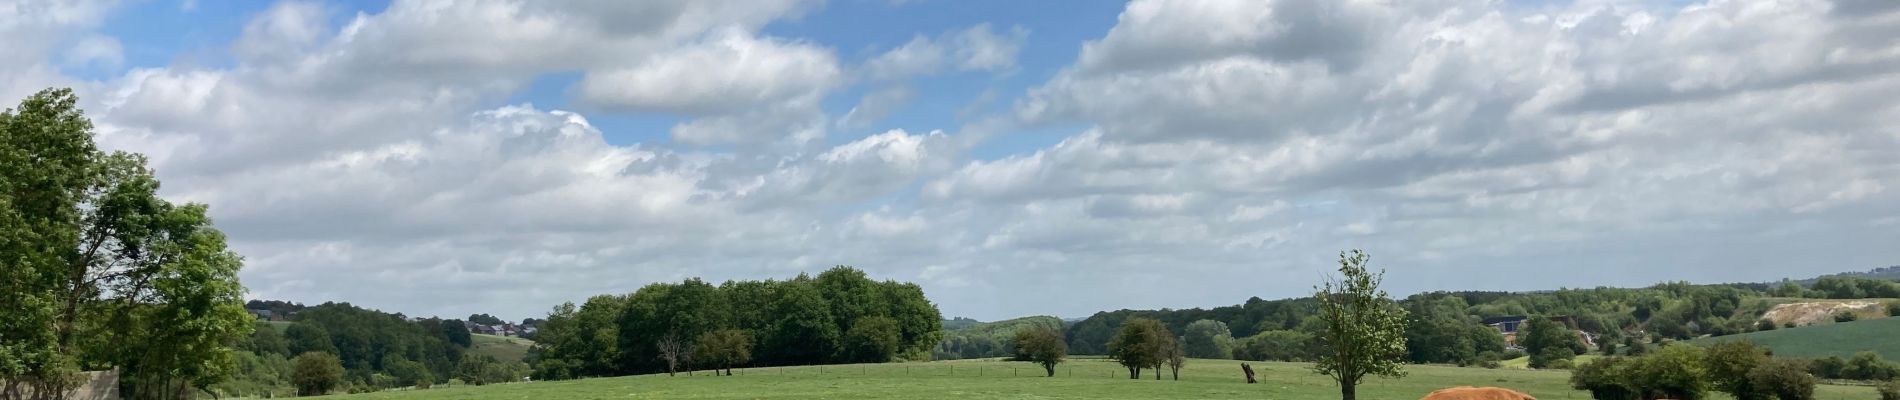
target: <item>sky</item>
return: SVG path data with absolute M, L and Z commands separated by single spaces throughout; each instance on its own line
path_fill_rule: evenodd
M 881 279 L 917 282 L 948 317 L 1085 316 L 1100 310 L 1208 307 L 1308 295 L 1346 249 L 1365 249 L 1395 295 L 1437 290 L 1513 290 L 1777 280 L 1900 264 L 1900 53 L 1900 2 L 1881 0 L 1534 1 L 1428 0 L 1093 1 L 785 0 L 701 1 L 94 1 L 0 0 L 0 101 L 9 104 L 46 87 L 74 87 L 104 149 L 145 153 L 172 201 L 204 203 L 241 256 L 248 297 L 315 303 L 338 300 L 409 315 L 538 317 L 557 304 L 679 279 L 782 279 L 848 264 Z

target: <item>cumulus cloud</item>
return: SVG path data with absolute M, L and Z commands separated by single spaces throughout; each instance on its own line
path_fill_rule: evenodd
M 97 81 L 67 78 L 61 65 L 108 63 L 110 38 L 94 32 L 109 7 L 85 3 L 0 3 L 0 52 L 24 55 L 0 61 L 0 94 L 16 98 L 46 85 L 78 84 L 105 147 L 148 153 L 173 199 L 206 202 L 248 264 L 243 276 L 253 296 L 313 302 L 343 300 L 415 314 L 500 313 L 518 318 L 596 293 L 625 292 L 655 280 L 780 277 L 842 263 L 864 267 L 877 277 L 919 281 L 949 314 L 994 318 L 1051 313 L 1072 317 L 1103 309 L 1202 306 L 1304 294 L 1342 248 L 1368 248 L 1392 273 L 1394 290 L 1545 289 L 1568 285 L 1637 285 L 1665 279 L 1762 280 L 1892 264 L 1900 171 L 1900 87 L 1900 8 L 1859 0 L 1712 1 L 1681 6 L 1591 1 L 1552 5 L 1443 1 L 1132 2 L 1099 38 L 1074 44 L 1076 59 L 1020 92 L 987 92 L 1010 106 L 1005 115 L 969 115 L 970 125 L 942 130 L 894 130 L 880 124 L 901 107 L 964 103 L 902 81 L 952 71 L 1012 74 L 1030 30 L 982 25 L 909 39 L 855 66 L 842 65 L 830 44 L 764 33 L 763 26 L 816 9 L 799 2 L 496 2 L 397 1 L 381 12 L 352 14 L 312 3 L 282 2 L 255 16 L 229 45 L 234 65 L 145 67 Z M 593 123 L 601 116 L 649 113 L 682 117 L 662 143 L 621 144 Z M 548 73 L 579 73 L 572 111 L 507 100 Z M 969 151 L 1032 128 L 1069 135 L 1055 144 L 992 157 Z M 825 111 L 841 92 L 872 84 L 848 111 Z M 1159 303 L 1125 294 L 1194 287 Z M 827 137 L 831 128 L 882 132 L 861 137 Z M 1082 290 L 1028 290 L 1030 282 L 1052 282 Z
M 903 45 L 885 52 L 865 62 L 862 70 L 873 80 L 895 80 L 918 76 L 937 74 L 947 68 L 962 71 L 1008 72 L 1016 68 L 1016 60 L 1021 47 L 1029 32 L 1025 27 L 1014 26 L 1005 35 L 994 32 L 990 24 L 983 23 L 962 30 L 947 32 L 935 38 L 928 38 L 918 34 Z

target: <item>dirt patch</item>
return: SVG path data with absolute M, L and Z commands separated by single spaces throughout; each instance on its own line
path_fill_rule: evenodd
M 1777 325 L 1784 325 L 1791 322 L 1798 326 L 1833 322 L 1833 314 L 1845 311 L 1854 313 L 1861 319 L 1868 319 L 1885 317 L 1886 311 L 1884 303 L 1870 300 L 1836 300 L 1832 301 L 1812 301 L 1777 305 L 1763 314 L 1761 318 L 1771 320 Z
M 1528 394 L 1509 389 L 1492 387 L 1471 387 L 1467 386 L 1439 390 L 1425 396 L 1420 400 L 1537 400 Z

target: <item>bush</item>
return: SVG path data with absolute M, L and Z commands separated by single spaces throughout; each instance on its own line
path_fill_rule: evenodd
M 1796 322 L 1791 321 L 1783 324 L 1783 328 L 1796 328 L 1797 326 Z
M 1885 361 L 1876 353 L 1869 351 L 1863 351 L 1855 354 L 1851 359 L 1847 360 L 1841 372 L 1841 376 L 1846 379 L 1881 381 L 1892 380 L 1900 376 L 1900 367 Z
M 1502 360 L 1512 360 L 1523 357 L 1528 356 L 1524 351 L 1516 349 L 1509 349 L 1504 352 L 1500 358 Z
M 1728 393 L 1740 400 L 1759 400 L 1768 398 L 1767 393 L 1753 386 L 1747 374 L 1768 361 L 1769 357 L 1764 349 L 1746 340 L 1717 343 L 1706 350 L 1706 367 L 1709 379 L 1714 389 Z
M 1473 365 L 1489 369 L 1496 369 L 1501 367 L 1499 360 L 1500 356 L 1499 353 L 1492 351 L 1485 351 L 1476 355 Z
M 1834 314 L 1832 319 L 1836 322 L 1852 322 L 1857 320 L 1858 316 L 1852 312 L 1846 311 L 1842 311 Z
M 1876 386 L 1881 400 L 1900 400 L 1900 381 L 1889 381 Z
M 1886 304 L 1886 308 L 1888 316 L 1900 316 L 1900 302 L 1890 302 Z
M 1846 361 L 1841 358 L 1832 356 L 1811 361 L 1809 365 L 1809 372 L 1814 375 L 1822 378 L 1831 379 L 1845 379 L 1843 372 L 1846 368 Z
M 1593 399 L 1604 400 L 1638 400 L 1637 391 L 1629 385 L 1626 372 L 1628 363 L 1624 357 L 1604 357 L 1577 367 L 1570 378 L 1570 382 L 1573 388 L 1590 392 Z
M 1799 360 L 1781 360 L 1772 360 L 1760 365 L 1748 372 L 1747 377 L 1750 386 L 1756 390 L 1760 395 L 1779 400 L 1814 400 L 1815 377 L 1808 373 L 1806 363 Z
M 1576 355 L 1570 349 L 1559 347 L 1549 347 L 1538 353 L 1531 356 L 1528 364 L 1531 368 L 1542 369 L 1567 369 L 1570 365 L 1569 361 Z
M 1633 360 L 1626 371 L 1629 386 L 1636 389 L 1646 398 L 1699 399 L 1704 398 L 1709 385 L 1706 371 L 1704 367 L 1706 358 L 1702 348 L 1689 345 L 1665 346 L 1653 354 Z
M 1757 321 L 1756 331 L 1769 331 L 1774 330 L 1778 327 L 1770 320 L 1765 319 Z
M 344 372 L 339 358 L 333 354 L 321 352 L 307 352 L 297 356 L 293 363 L 291 381 L 300 396 L 323 395 L 344 384 L 343 377 Z

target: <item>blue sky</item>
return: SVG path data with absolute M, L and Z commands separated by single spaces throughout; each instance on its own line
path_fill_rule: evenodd
M 535 316 L 553 305 L 663 281 L 785 278 L 846 263 L 880 278 L 918 282 L 947 315 L 994 319 L 1040 314 L 1070 317 L 1119 308 L 1204 307 L 1306 295 L 1343 249 L 1367 249 L 1397 294 L 1434 290 L 1529 290 L 1669 281 L 1724 282 L 1795 278 L 1900 264 L 1892 233 L 1900 226 L 1900 67 L 1900 7 L 1862 4 L 1846 13 L 1831 0 L 1692 1 L 1562 0 L 1515 2 L 1306 0 L 1073 2 L 784 0 L 694 1 L 72 1 L 0 0 L 0 38 L 0 97 L 19 98 L 49 86 L 72 87 L 80 95 L 102 148 L 146 153 L 169 199 L 204 203 L 247 264 L 241 275 L 252 297 L 317 303 L 336 299 L 409 314 Z

